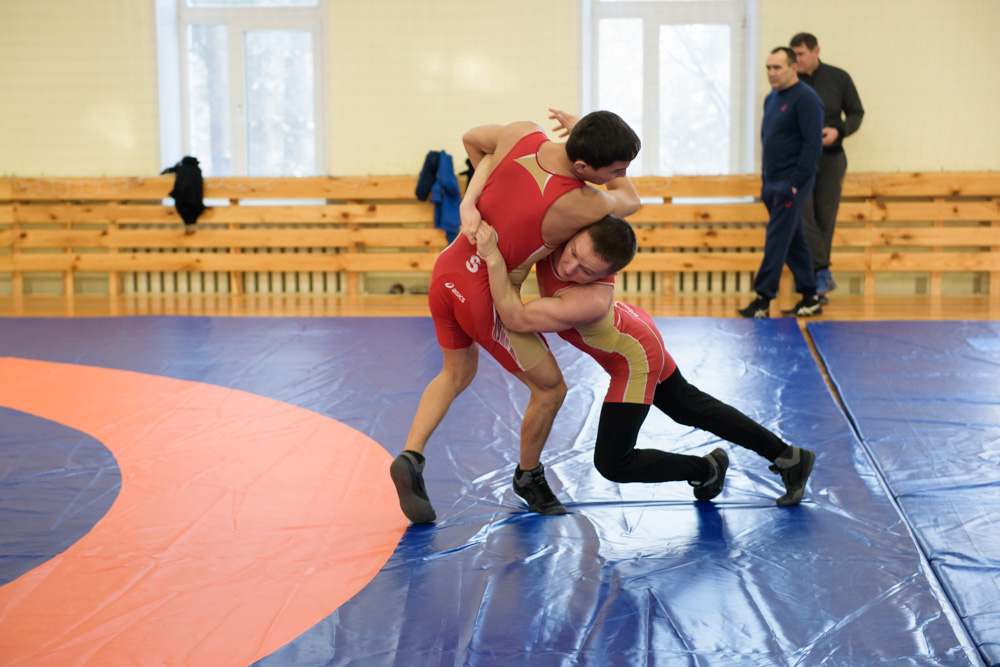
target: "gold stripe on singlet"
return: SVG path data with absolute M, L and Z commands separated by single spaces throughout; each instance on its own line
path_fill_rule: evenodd
M 629 365 L 629 376 L 622 403 L 644 403 L 646 381 L 649 371 L 649 362 L 642 344 L 634 337 L 620 332 L 614 325 L 614 305 L 600 323 L 589 327 L 577 327 L 585 343 L 596 349 L 623 356 Z

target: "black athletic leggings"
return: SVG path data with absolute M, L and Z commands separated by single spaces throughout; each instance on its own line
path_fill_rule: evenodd
M 594 454 L 595 467 L 605 478 L 618 483 L 634 482 L 703 481 L 709 477 L 711 470 L 709 463 L 700 456 L 684 455 L 653 449 L 635 449 L 638 433 L 649 411 L 649 405 L 629 403 L 603 403 Z M 773 462 L 787 445 L 777 436 L 736 409 L 703 392 L 685 380 L 678 369 L 656 387 L 653 404 L 677 423 L 705 430 L 733 443 L 751 450 Z

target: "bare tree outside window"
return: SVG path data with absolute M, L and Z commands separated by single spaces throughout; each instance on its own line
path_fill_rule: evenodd
M 729 173 L 732 117 L 731 90 L 731 52 L 730 29 L 728 25 L 689 24 L 661 26 L 659 43 L 660 69 L 659 103 L 660 113 L 659 155 L 658 172 L 662 174 L 697 174 L 716 175 Z

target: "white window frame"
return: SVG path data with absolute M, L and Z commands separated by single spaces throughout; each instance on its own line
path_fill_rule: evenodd
M 199 23 L 223 24 L 227 26 L 230 81 L 229 106 L 231 137 L 231 171 L 233 176 L 245 176 L 248 170 L 245 106 L 245 71 L 243 47 L 245 32 L 259 30 L 301 30 L 312 32 L 314 90 L 315 148 L 315 175 L 324 175 L 329 146 L 326 109 L 328 97 L 327 38 L 327 0 L 318 0 L 314 7 L 187 7 L 185 0 L 155 0 L 156 4 L 161 126 L 161 163 L 165 166 L 175 163 L 190 152 L 187 40 L 187 25 Z
M 756 122 L 755 105 L 757 48 L 754 0 L 585 0 L 583 39 L 583 110 L 595 110 L 599 98 L 598 63 L 601 57 L 598 34 L 600 19 L 639 18 L 643 20 L 643 119 L 642 144 L 651 148 L 642 152 L 642 164 L 636 165 L 641 173 L 655 176 L 659 170 L 659 42 L 661 25 L 703 24 L 729 25 L 731 29 L 731 105 L 729 173 L 753 173 L 756 144 Z

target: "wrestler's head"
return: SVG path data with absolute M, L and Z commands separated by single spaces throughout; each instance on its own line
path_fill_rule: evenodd
M 637 248 L 636 235 L 628 222 L 614 215 L 608 215 L 580 231 L 563 245 L 555 266 L 556 274 L 561 280 L 585 284 L 604 278 L 622 269 L 634 258 Z
M 567 156 L 573 164 L 578 176 L 584 180 L 601 185 L 624 175 L 631 161 L 635 159 L 641 147 L 641 143 L 637 135 L 622 118 L 610 111 L 596 111 L 586 115 L 576 123 L 565 145 Z

